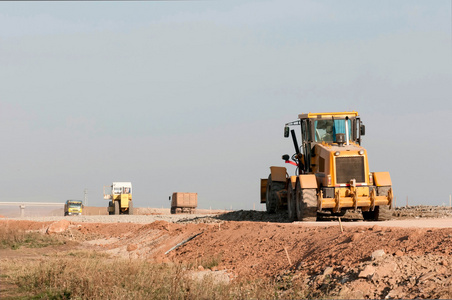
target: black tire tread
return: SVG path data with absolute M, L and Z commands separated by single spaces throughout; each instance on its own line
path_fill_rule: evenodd
M 296 196 L 295 191 L 292 187 L 292 185 L 290 182 L 289 184 L 287 196 L 288 210 L 288 220 L 291 222 L 297 220 L 296 201 Z
M 298 182 L 296 189 L 296 195 L 297 215 L 298 221 L 316 221 L 317 217 L 317 193 L 316 189 L 302 189 Z
M 384 221 L 391 220 L 392 218 L 392 212 L 393 212 L 389 207 L 389 205 L 379 205 L 381 206 L 376 206 L 374 210 L 372 211 L 362 212 L 363 218 L 364 220 L 369 221 Z M 380 187 L 377 187 L 376 192 L 377 196 L 387 196 L 389 191 L 391 187 L 389 186 L 384 186 Z
M 277 193 L 281 190 L 285 189 L 285 183 L 283 182 L 278 182 L 272 181 L 271 177 L 271 173 L 268 178 L 267 184 L 266 199 L 266 208 L 267 212 L 271 214 L 276 213 L 279 207 L 278 206 L 278 198 Z

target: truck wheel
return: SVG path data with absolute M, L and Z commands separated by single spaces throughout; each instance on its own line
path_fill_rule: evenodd
M 171 209 L 171 214 L 176 214 L 176 210 L 173 206 Z
M 115 213 L 112 211 L 112 207 L 114 210 L 113 202 L 111 201 L 109 201 L 108 212 L 109 215 L 113 215 Z
M 129 215 L 133 215 L 134 214 L 133 207 L 133 202 L 131 201 L 129 201 L 129 206 L 128 213 Z
M 278 210 L 279 199 L 276 193 L 285 188 L 285 182 L 273 182 L 271 178 L 271 173 L 268 178 L 267 184 L 266 197 L 266 208 L 268 213 L 274 213 Z
M 297 217 L 299 221 L 316 221 L 317 215 L 317 204 L 316 189 L 302 189 L 299 182 L 297 182 L 296 189 L 296 207 Z
M 288 220 L 291 222 L 297 220 L 296 200 L 296 195 L 291 183 L 289 182 L 288 192 L 287 196 L 288 208 Z
M 114 204 L 114 215 L 118 215 L 120 214 L 119 201 L 115 201 Z

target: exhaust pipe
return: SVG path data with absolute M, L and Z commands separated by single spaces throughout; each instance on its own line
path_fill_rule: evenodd
M 348 119 L 349 121 L 348 115 L 345 119 L 345 127 L 346 143 L 347 147 L 349 144 L 349 136 L 348 123 Z

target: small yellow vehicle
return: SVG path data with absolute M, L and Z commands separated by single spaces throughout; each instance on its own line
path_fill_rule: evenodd
M 81 200 L 67 200 L 64 206 L 64 214 L 65 216 L 76 215 L 80 215 L 82 214 L 83 204 Z

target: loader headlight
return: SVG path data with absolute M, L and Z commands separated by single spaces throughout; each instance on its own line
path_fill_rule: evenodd
M 339 150 L 338 152 L 337 150 L 334 154 L 335 156 L 339 156 L 340 154 Z
M 358 153 L 361 155 L 365 154 L 364 153 L 364 151 L 362 148 L 361 151 L 360 149 Z

